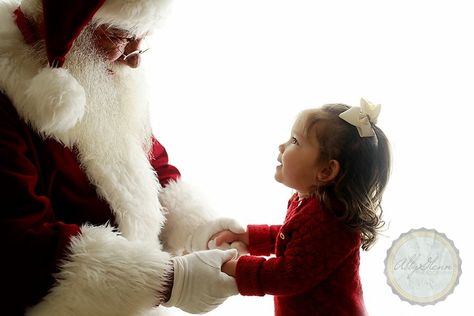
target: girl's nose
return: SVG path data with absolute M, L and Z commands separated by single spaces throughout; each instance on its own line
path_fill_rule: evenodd
M 283 144 L 285 143 L 281 144 L 278 146 L 280 154 L 281 152 L 282 154 L 285 148 L 285 144 Z

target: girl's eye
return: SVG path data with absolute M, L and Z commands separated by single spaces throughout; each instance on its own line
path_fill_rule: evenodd
M 296 138 L 295 137 L 291 137 L 290 142 L 292 144 L 298 144 L 298 142 Z

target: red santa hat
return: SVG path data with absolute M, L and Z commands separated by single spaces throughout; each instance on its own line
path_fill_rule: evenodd
M 99 25 L 106 24 L 117 28 L 124 29 L 138 36 L 142 35 L 154 28 L 160 20 L 170 0 L 23 0 L 17 13 L 17 23 L 21 29 L 19 14 L 25 16 L 40 27 L 41 37 L 44 37 L 49 65 L 41 70 L 32 78 L 27 90 L 25 103 L 29 111 L 34 111 L 35 123 L 40 131 L 47 133 L 63 132 L 73 127 L 83 117 L 86 101 L 85 90 L 68 71 L 62 67 L 74 42 L 86 26 L 92 23 Z

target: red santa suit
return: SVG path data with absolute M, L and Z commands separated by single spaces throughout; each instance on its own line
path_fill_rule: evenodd
M 0 315 L 142 315 L 155 313 L 154 307 L 159 303 L 164 291 L 169 287 L 169 275 L 172 270 L 169 255 L 190 252 L 191 238 L 199 225 L 203 225 L 212 218 L 206 207 L 196 196 L 193 189 L 181 180 L 178 170 L 170 164 L 164 147 L 150 135 L 150 128 L 143 130 L 148 141 L 145 147 L 141 139 L 124 131 L 112 143 L 102 143 L 107 148 L 86 150 L 80 136 L 69 137 L 84 113 L 85 100 L 77 86 L 46 80 L 59 74 L 63 77 L 67 74 L 62 69 L 44 70 L 45 65 L 31 57 L 32 34 L 28 33 L 27 21 L 14 13 L 18 6 L 17 1 L 1 1 L 0 7 L 0 241 L 3 250 L 0 262 Z M 120 0 L 95 1 L 103 6 L 94 15 L 97 23 L 105 22 L 138 32 L 149 27 L 152 22 L 158 19 L 163 0 L 121 1 Z M 50 1 L 24 0 L 21 7 L 23 13 L 34 20 L 41 11 L 41 5 L 69 6 L 69 1 Z M 77 18 L 78 12 L 70 12 L 71 17 Z
M 266 294 L 274 295 L 275 315 L 281 316 L 332 315 L 341 315 L 354 316 L 365 315 L 365 311 L 359 274 L 359 259 L 360 237 L 359 233 L 350 231 L 329 212 L 321 207 L 318 198 L 314 197 L 299 200 L 296 193 L 289 202 L 287 214 L 283 225 L 248 225 L 249 241 L 248 250 L 251 255 L 268 256 L 273 253 L 277 256 L 268 259 L 254 256 L 242 256 L 238 261 L 236 269 L 236 278 L 239 291 L 242 295 L 253 295 L 262 296 Z

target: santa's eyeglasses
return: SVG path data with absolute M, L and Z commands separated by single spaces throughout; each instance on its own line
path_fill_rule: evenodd
M 137 49 L 128 53 L 124 53 L 127 46 L 134 42 L 140 41 L 139 45 L 143 45 L 144 42 L 146 46 L 144 38 L 137 39 L 135 36 L 126 36 L 129 34 L 123 31 L 115 29 L 111 31 L 107 30 L 102 31 L 102 33 L 108 40 L 113 46 L 109 49 L 114 49 L 121 53 L 121 57 L 124 61 L 131 57 L 136 55 L 140 55 L 144 53 L 150 49 L 149 47 L 145 48 Z

